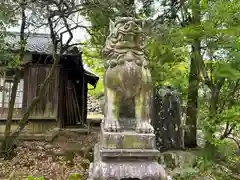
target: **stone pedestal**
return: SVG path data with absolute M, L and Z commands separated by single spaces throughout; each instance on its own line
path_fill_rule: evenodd
M 101 127 L 100 141 L 95 145 L 94 152 L 94 162 L 90 164 L 89 172 L 89 176 L 88 180 L 114 180 L 129 179 L 152 180 L 163 180 L 171 179 L 166 173 L 162 166 L 157 163 L 157 157 L 159 156 L 159 152 L 155 146 L 155 134 L 139 134 L 133 131 L 126 131 L 119 133 L 113 133 L 105 132 Z

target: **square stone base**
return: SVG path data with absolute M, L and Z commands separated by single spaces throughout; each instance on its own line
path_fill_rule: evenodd
M 132 178 L 136 178 L 140 180 L 172 180 L 167 175 L 163 167 L 151 158 L 145 158 L 151 156 L 157 156 L 156 151 L 146 150 L 148 151 L 142 150 L 135 150 L 135 158 L 131 158 L 134 156 L 129 156 L 129 153 L 133 150 L 126 150 L 128 149 L 121 150 L 127 152 L 121 156 L 119 153 L 114 159 L 113 156 L 109 156 L 109 151 L 105 149 L 102 149 L 100 145 L 96 143 L 94 151 L 94 162 L 90 164 L 89 171 L 89 176 L 88 180 L 118 180 Z M 109 158 L 105 158 L 101 156 L 105 154 Z
M 140 180 L 169 180 L 171 179 L 165 172 L 164 168 L 156 162 L 126 162 L 105 162 L 101 161 L 95 164 L 91 163 L 90 166 L 89 172 L 89 176 L 88 180 L 119 180 L 123 179 L 136 178 Z

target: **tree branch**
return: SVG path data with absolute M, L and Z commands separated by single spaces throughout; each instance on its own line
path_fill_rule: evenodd
M 230 123 L 228 122 L 227 121 L 224 133 L 220 136 L 220 140 L 222 140 L 228 137 L 229 137 L 230 134 L 231 136 L 232 132 L 236 126 L 236 124 L 235 124 L 230 127 Z
M 238 89 L 238 87 L 240 84 L 240 79 L 238 80 L 237 80 L 233 89 L 227 96 L 227 97 L 223 102 L 221 108 L 220 107 L 218 114 L 219 112 L 219 114 L 223 112 L 221 111 L 223 111 L 225 106 L 227 102 L 229 102 L 228 107 L 230 107 L 231 106 L 233 102 L 232 103 L 231 99 L 229 101 L 229 97 L 230 98 L 233 98 L 235 94 Z

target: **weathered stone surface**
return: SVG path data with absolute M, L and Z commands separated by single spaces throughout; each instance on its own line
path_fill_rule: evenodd
M 129 117 L 129 118 L 124 117 L 120 117 L 118 121 L 119 121 L 119 125 L 120 125 L 122 131 L 126 130 L 130 130 L 135 131 L 136 127 L 136 119 L 134 118 Z
M 179 150 L 183 149 L 184 145 L 183 136 L 183 128 L 182 130 L 183 123 L 181 114 L 180 97 L 180 93 L 175 89 L 171 87 L 167 86 L 158 86 L 160 87 L 155 87 L 154 90 L 151 107 L 152 123 L 152 124 L 155 130 L 156 138 L 156 145 L 158 149 L 162 152 L 170 150 Z
M 117 156 L 118 157 L 122 157 L 120 158 L 127 157 L 128 157 L 128 162 L 129 160 L 133 161 L 133 159 L 131 158 L 138 159 L 146 159 L 144 158 L 151 159 L 159 156 L 159 152 L 158 150 L 150 149 L 102 149 L 100 152 L 101 157 L 106 158 L 114 157 L 116 161 Z
M 105 91 L 105 97 L 104 118 L 101 124 L 101 130 L 99 142 L 94 146 L 94 162 L 90 164 L 88 180 L 122 180 L 126 179 L 145 180 L 163 180 L 172 179 L 166 173 L 163 167 L 156 161 L 160 154 L 155 145 L 155 136 L 150 120 L 149 107 L 151 83 L 151 76 L 146 64 L 146 60 L 143 49 L 141 35 L 142 35 L 141 22 L 132 18 L 119 18 L 116 23 L 111 23 L 110 34 L 107 38 L 105 47 L 103 51 L 107 59 L 106 68 L 104 79 Z
M 120 180 L 124 178 L 135 178 L 143 180 L 143 179 L 154 180 L 158 180 L 167 179 L 167 175 L 163 172 L 165 172 L 162 166 L 160 166 L 157 162 L 147 161 L 143 162 L 145 163 L 135 162 L 128 162 L 123 163 L 117 162 L 111 161 L 113 162 L 106 162 L 100 161 L 95 168 L 92 164 L 90 169 L 93 170 L 92 174 L 98 176 L 99 179 L 113 179 Z M 90 177 L 89 180 L 93 180 Z
M 170 151 L 162 153 L 161 154 L 159 158 L 159 163 L 162 164 L 165 168 L 165 166 L 169 169 L 174 170 L 172 169 L 179 168 L 183 169 L 185 168 L 192 167 L 196 161 L 196 157 L 197 151 Z
M 101 146 L 102 144 L 103 148 L 110 149 L 154 149 L 155 147 L 155 135 L 153 134 L 141 134 L 137 133 L 134 131 L 125 131 L 121 133 L 115 133 L 107 132 L 103 131 L 101 134 Z
M 122 128 L 118 120 L 123 118 L 121 117 L 130 118 L 135 118 L 136 126 L 135 130 L 140 133 L 153 133 L 154 130 L 152 126 L 149 122 L 149 110 L 150 92 L 152 88 L 152 82 L 147 60 L 144 51 L 142 21 L 131 17 L 120 17 L 114 22 L 110 21 L 110 32 L 107 38 L 102 52 L 105 60 L 104 87 L 104 94 L 105 102 L 104 113 L 105 117 L 104 126 L 104 130 L 111 132 L 120 132 Z
M 155 148 L 155 134 L 140 134 L 133 131 L 113 132 L 105 132 L 102 126 L 100 136 L 99 143 L 95 145 L 94 152 L 94 162 L 90 164 L 89 173 L 89 180 L 104 180 L 113 179 L 120 180 L 126 178 L 148 179 L 157 180 L 167 179 L 171 179 L 166 173 L 162 165 L 157 162 L 158 157 L 160 156 L 160 152 Z
M 52 129 L 52 130 L 47 132 L 45 135 L 45 141 L 50 142 L 51 141 L 59 134 L 60 128 L 56 128 Z
M 95 146 L 94 153 L 94 159 L 95 159 L 94 163 L 90 163 L 89 174 L 89 179 L 87 180 L 106 180 L 111 179 L 120 180 L 124 178 L 135 178 L 143 180 L 161 180 L 166 179 L 166 180 L 170 178 L 166 173 L 162 166 L 155 161 L 151 159 L 144 159 L 144 161 L 140 159 L 135 158 L 131 160 L 125 161 L 121 158 L 108 159 L 102 160 L 105 158 L 101 156 L 101 151 L 103 150 L 98 144 Z M 146 153 L 145 157 L 149 157 L 149 152 L 146 151 L 148 150 L 142 150 L 142 154 L 139 154 L 140 150 L 135 150 L 136 152 L 139 151 L 138 152 L 137 156 L 142 157 L 144 157 L 143 154 Z

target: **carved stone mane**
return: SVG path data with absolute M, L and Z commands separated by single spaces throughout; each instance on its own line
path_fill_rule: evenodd
M 105 46 L 103 50 L 103 54 L 106 60 L 105 68 L 104 81 L 105 102 L 104 119 L 101 123 L 101 129 L 98 143 L 94 146 L 94 162 L 89 165 L 89 176 L 88 180 L 124 180 L 129 179 L 150 180 L 171 180 L 162 166 L 156 160 L 159 156 L 159 152 L 156 148 L 155 143 L 155 135 L 153 132 L 153 128 L 150 124 L 149 110 L 151 83 L 151 78 L 143 51 L 143 43 L 141 21 L 130 18 L 118 18 L 115 23 L 110 22 L 110 33 L 106 40 Z M 133 99 L 135 103 L 134 107 L 135 115 L 131 120 L 135 121 L 135 125 L 131 130 L 124 127 L 122 121 L 128 122 L 130 119 L 120 117 L 119 109 L 123 104 L 131 106 L 128 102 Z M 126 112 L 122 114 L 127 116 Z
M 153 131 L 152 127 L 149 123 L 149 101 L 150 97 L 149 95 L 151 87 L 151 78 L 146 58 L 144 54 L 144 46 L 142 26 L 142 21 L 131 18 L 126 18 L 124 17 L 119 19 L 114 23 L 110 20 L 110 33 L 106 40 L 103 50 L 103 55 L 106 60 L 105 65 L 104 85 L 105 85 L 105 124 L 104 129 L 107 131 L 120 131 L 119 118 L 119 114 L 120 100 L 128 101 L 130 98 L 134 98 L 135 102 L 135 107 L 136 131 L 140 132 L 149 133 Z

